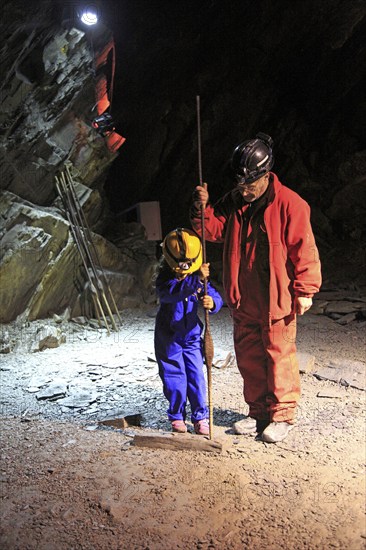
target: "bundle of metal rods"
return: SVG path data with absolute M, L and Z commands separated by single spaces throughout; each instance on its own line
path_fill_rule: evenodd
M 75 183 L 73 179 L 69 165 L 65 163 L 65 170 L 55 177 L 57 191 L 61 199 L 67 219 L 70 225 L 73 238 L 81 259 L 89 285 L 90 292 L 96 316 L 100 327 L 102 324 L 102 319 L 109 335 L 110 333 L 110 327 L 107 317 L 107 315 L 114 330 L 118 331 L 114 316 L 107 298 L 107 292 L 111 302 L 116 316 L 122 325 L 122 321 L 119 312 L 104 270 L 101 264 L 97 250 L 92 238 L 92 234 L 83 211 L 75 189 Z

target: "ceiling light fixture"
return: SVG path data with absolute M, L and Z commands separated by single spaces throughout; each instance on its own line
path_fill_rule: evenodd
M 79 17 L 82 23 L 88 26 L 92 26 L 97 24 L 98 23 L 98 19 L 99 11 L 96 6 L 90 5 L 83 7 L 79 12 Z

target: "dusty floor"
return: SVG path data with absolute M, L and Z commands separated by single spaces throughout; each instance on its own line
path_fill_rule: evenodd
M 213 390 L 215 438 L 225 438 L 229 449 L 222 454 L 142 449 L 132 445 L 134 433 L 167 428 L 165 408 L 155 364 L 146 358 L 152 348 L 153 319 L 144 313 L 129 311 L 118 339 L 114 336 L 70 338 L 58 348 L 31 354 L 23 351 L 2 356 L 1 480 L 1 549 L 169 550 L 180 549 L 324 549 L 333 548 L 357 550 L 365 547 L 365 392 L 319 380 L 310 374 L 302 375 L 302 398 L 297 426 L 283 443 L 272 445 L 257 441 L 253 436 L 235 436 L 231 429 L 232 422 L 241 418 L 247 411 L 242 396 L 242 382 L 235 365 L 213 371 Z M 148 376 L 140 378 L 139 392 L 130 395 L 143 416 L 142 427 L 124 430 L 96 427 L 99 419 L 113 411 L 107 407 L 110 400 L 120 413 L 131 405 L 126 397 L 134 383 L 116 384 L 117 374 L 103 377 L 104 392 L 88 410 L 67 408 L 58 402 L 38 401 L 29 388 L 34 371 L 67 373 L 68 385 L 72 376 L 86 376 L 80 365 L 87 355 L 87 362 L 106 370 L 119 356 L 122 366 L 139 364 Z M 326 317 L 309 313 L 299 321 L 298 350 L 315 354 L 317 365 L 324 366 L 334 357 L 364 362 L 364 326 L 356 322 L 343 327 Z M 211 321 L 215 345 L 231 351 L 231 326 L 228 311 L 224 310 Z M 333 397 L 317 397 L 322 390 L 336 391 Z

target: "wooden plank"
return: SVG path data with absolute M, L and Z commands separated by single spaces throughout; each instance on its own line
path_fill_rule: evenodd
M 218 453 L 222 453 L 225 448 L 224 442 L 216 440 L 211 440 L 207 437 L 190 434 L 166 433 L 161 434 L 151 433 L 146 433 L 142 434 L 137 434 L 134 436 L 133 445 L 140 447 L 145 447 L 170 450 L 185 450 L 202 451 Z
M 132 426 L 136 426 L 141 427 L 141 414 L 131 414 L 133 415 L 128 415 L 124 417 L 116 418 L 107 418 L 98 422 L 100 424 L 119 429 L 125 429 Z

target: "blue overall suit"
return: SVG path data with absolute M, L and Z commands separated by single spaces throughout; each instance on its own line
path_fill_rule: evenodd
M 155 353 L 159 368 L 159 374 L 162 381 L 164 394 L 169 402 L 168 417 L 170 421 L 177 420 L 185 420 L 187 396 L 190 403 L 192 412 L 191 419 L 193 423 L 208 417 L 208 409 L 206 403 L 206 385 L 203 369 L 203 342 L 201 337 L 203 325 L 197 313 L 199 299 L 199 295 L 203 296 L 203 285 L 197 272 L 188 275 L 182 280 L 178 280 L 170 269 L 165 269 L 159 275 L 156 282 L 156 290 L 161 304 L 157 314 L 155 328 Z M 221 309 L 223 302 L 221 297 L 217 290 L 208 283 L 207 293 L 214 299 L 214 307 L 209 313 L 216 313 Z

